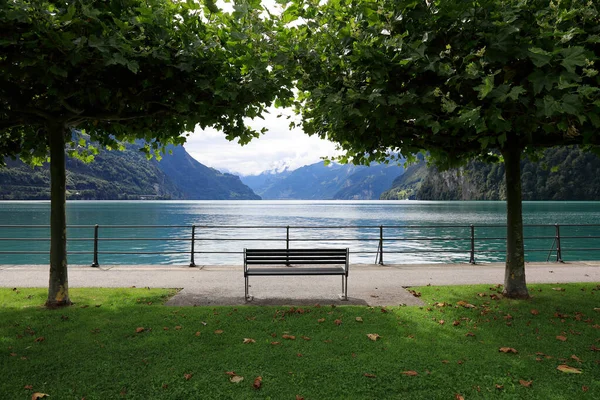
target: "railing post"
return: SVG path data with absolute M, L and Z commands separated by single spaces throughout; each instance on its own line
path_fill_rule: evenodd
M 379 256 L 379 265 L 384 265 L 383 256 L 383 227 L 384 226 L 380 225 L 380 229 L 379 248 L 379 252 L 380 250 Z
M 93 262 L 91 266 L 92 267 L 99 267 L 98 256 L 98 236 L 99 226 L 97 223 L 94 227 L 94 241 Z
M 194 225 L 196 224 L 192 225 L 191 240 L 191 258 L 190 262 L 189 267 L 196 267 L 195 260 L 194 261 L 195 245 L 195 232 L 196 226 Z
M 470 238 L 471 244 L 470 255 L 470 259 L 469 263 L 471 264 L 475 264 L 475 240 L 474 225 L 471 224 L 470 227 Z
M 289 249 L 290 231 L 290 225 L 286 226 L 286 250 L 288 250 L 288 255 L 286 255 L 286 266 L 290 266 L 289 259 Z
M 555 224 L 555 228 L 556 252 L 556 262 L 563 262 L 562 257 L 562 252 L 560 238 L 560 227 L 558 223 Z

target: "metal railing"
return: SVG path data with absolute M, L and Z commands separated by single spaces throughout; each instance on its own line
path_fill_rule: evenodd
M 392 263 L 405 263 L 407 254 L 414 255 L 423 262 L 475 262 L 499 261 L 505 252 L 505 225 L 387 225 L 299 226 L 132 225 L 73 225 L 68 227 L 68 256 L 86 256 L 92 267 L 98 267 L 101 263 L 136 264 L 139 256 L 144 256 L 145 264 L 159 264 L 165 261 L 152 256 L 164 257 L 169 255 L 168 263 L 185 263 L 192 267 L 197 266 L 196 257 L 218 255 L 230 263 L 240 263 L 232 256 L 243 253 L 243 247 L 303 248 L 310 247 L 349 247 L 351 254 L 363 262 L 371 262 L 366 258 L 375 255 L 375 262 L 383 266 L 385 260 Z M 600 224 L 535 224 L 524 225 L 526 258 L 530 261 L 544 261 L 543 257 L 547 252 L 546 262 L 552 258 L 558 262 L 563 262 L 566 253 L 572 259 L 598 259 L 600 248 Z M 49 249 L 34 244 L 45 242 L 49 245 L 49 225 L 0 225 L 0 264 L 15 264 L 2 259 L 10 255 L 16 256 L 49 255 Z M 25 237 L 16 237 L 12 232 L 16 232 Z M 147 231 L 154 232 L 154 236 L 147 236 Z M 213 261 L 204 264 L 220 264 Z

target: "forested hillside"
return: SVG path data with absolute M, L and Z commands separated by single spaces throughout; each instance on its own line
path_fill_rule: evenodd
M 382 194 L 382 199 L 459 200 L 505 200 L 504 168 L 504 164 L 487 164 L 479 162 L 471 162 L 464 168 L 441 172 L 434 168 L 428 168 L 423 161 L 408 168 L 405 174 L 394 181 L 391 189 Z M 540 161 L 522 160 L 521 165 L 522 172 L 523 200 L 600 200 L 600 158 L 592 153 L 582 151 L 574 146 L 547 149 Z M 416 175 L 417 179 L 410 179 Z
M 243 185 L 237 176 L 226 174 L 205 166 L 193 159 L 182 147 L 172 148 L 173 154 L 165 154 L 160 162 L 154 159 L 150 160 L 139 149 L 140 145 L 127 144 L 124 151 L 111 151 L 101 150 L 92 163 L 85 163 L 77 159 L 67 158 L 67 198 L 73 200 L 79 199 L 118 200 L 149 199 L 259 199 L 248 186 Z M 0 199 L 9 200 L 34 199 L 38 200 L 49 199 L 50 179 L 48 165 L 33 168 L 17 160 L 7 159 L 7 168 L 0 168 Z

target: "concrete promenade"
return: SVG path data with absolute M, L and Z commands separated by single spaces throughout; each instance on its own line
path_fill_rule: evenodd
M 296 276 L 250 277 L 250 292 L 255 298 L 249 303 L 244 302 L 244 282 L 242 266 L 200 266 L 196 267 L 157 265 L 118 265 L 95 268 L 87 266 L 69 266 L 69 284 L 70 288 L 85 287 L 124 287 L 183 288 L 181 292 L 169 301 L 169 305 L 312 305 L 316 303 L 325 304 L 356 304 L 377 306 L 390 305 L 420 305 L 421 301 L 406 291 L 405 287 L 432 285 L 493 284 L 504 283 L 504 263 L 492 263 L 475 265 L 465 264 L 431 264 L 391 265 L 351 264 L 348 282 L 349 301 L 340 302 L 338 295 L 341 291 L 341 278 L 332 276 Z M 527 283 L 600 282 L 600 261 L 560 263 L 526 263 Z M 0 287 L 48 287 L 48 265 L 0 265 Z

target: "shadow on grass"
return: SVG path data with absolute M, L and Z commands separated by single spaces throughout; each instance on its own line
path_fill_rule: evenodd
M 163 302 L 173 293 L 165 290 L 125 289 L 87 289 L 71 290 L 76 306 L 61 310 L 46 310 L 37 306 L 44 302 L 45 292 L 38 289 L 0 290 L 0 341 L 2 352 L 0 392 L 4 398 L 32 398 L 25 385 L 59 399 L 155 398 L 179 399 L 191 396 L 205 398 L 258 398 L 293 399 L 298 395 L 307 399 L 390 398 L 428 399 L 453 398 L 457 393 L 467 398 L 597 398 L 600 394 L 600 383 L 594 379 L 598 373 L 600 354 L 592 349 L 599 344 L 598 313 L 594 310 L 600 292 L 595 285 L 560 285 L 564 291 L 554 291 L 550 285 L 531 286 L 533 298 L 528 301 L 493 300 L 500 289 L 488 286 L 436 287 L 419 288 L 426 307 L 371 308 L 362 306 L 278 307 L 255 306 L 233 307 L 162 307 Z M 555 369 L 561 363 L 582 369 L 583 374 L 565 374 Z M 246 379 L 239 383 L 231 383 L 225 371 L 232 371 Z M 262 376 L 262 388 L 253 389 L 254 378 Z M 499 347 L 515 348 L 516 354 L 498 352 Z M 366 334 L 378 334 L 380 339 L 372 342 Z M 244 344 L 244 338 L 254 339 L 253 343 Z M 520 382 L 532 382 L 529 388 Z

